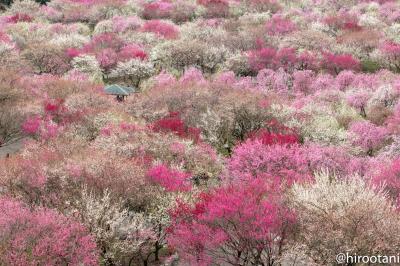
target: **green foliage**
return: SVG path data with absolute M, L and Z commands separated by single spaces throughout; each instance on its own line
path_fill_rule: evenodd
M 378 62 L 374 61 L 370 59 L 366 59 L 361 61 L 361 67 L 363 72 L 373 73 L 379 70 L 381 67 Z
M 12 2 L 12 0 L 0 0 L 0 4 L 3 5 L 10 5 Z

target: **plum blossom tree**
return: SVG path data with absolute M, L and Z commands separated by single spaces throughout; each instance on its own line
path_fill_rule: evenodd
M 252 140 L 250 139 L 235 148 L 231 157 L 228 163 L 229 176 L 236 179 L 241 179 L 251 177 L 251 176 L 256 177 L 264 174 L 279 178 L 284 185 L 290 185 L 297 181 L 302 181 L 305 179 L 310 178 L 310 174 L 306 158 L 300 147 L 297 145 L 281 145 L 277 144 L 269 146 L 265 145 L 259 139 Z
M 394 205 L 387 198 L 382 189 L 375 190 L 359 176 L 350 176 L 346 178 L 338 178 L 326 172 L 316 174 L 314 183 L 295 184 L 292 188 L 291 200 L 292 206 L 296 211 L 300 229 L 297 241 L 307 255 L 318 264 L 335 264 L 335 257 L 345 246 L 349 254 L 358 254 L 372 252 L 390 252 L 400 245 L 399 241 L 393 234 L 399 226 L 398 213 Z
M 142 47 L 136 44 L 132 43 L 131 43 L 127 45 L 123 47 L 122 47 L 118 54 L 119 60 L 122 61 L 126 61 L 131 59 L 138 58 L 142 60 L 147 59 L 147 54 L 143 49 Z
M 273 36 L 276 35 L 284 35 L 292 32 L 296 30 L 296 25 L 290 20 L 284 18 L 280 15 L 275 14 L 269 21 L 268 20 L 265 26 L 268 34 Z
M 178 38 L 179 34 L 179 30 L 178 29 L 175 25 L 158 20 L 151 20 L 147 22 L 142 26 L 142 30 L 145 32 L 151 32 L 155 34 L 160 37 L 162 37 L 166 39 L 174 39 Z
M 0 77 L 0 146 L 5 143 L 17 136 L 21 130 L 21 124 L 24 118 L 19 108 L 19 104 L 23 97 L 22 91 L 18 89 L 18 85 L 15 81 L 19 79 L 18 75 L 13 71 L 7 70 L 2 68 L 0 71 L 1 72 Z
M 293 74 L 293 90 L 297 93 L 301 93 L 306 95 L 311 93 L 313 92 L 312 83 L 314 80 L 314 72 L 310 70 L 304 70 L 302 71 L 295 71 Z
M 317 68 L 318 62 L 315 56 L 309 52 L 305 51 L 298 53 L 295 48 L 288 47 L 284 47 L 280 49 L 276 49 L 272 47 L 266 47 L 262 45 L 256 49 L 247 52 L 248 62 L 250 66 L 254 71 L 258 71 L 265 68 L 268 69 L 272 69 L 276 70 L 281 68 L 290 73 L 297 69 L 300 70 L 305 70 L 307 69 L 314 70 Z
M 367 117 L 366 108 L 368 102 L 372 95 L 372 93 L 367 89 L 362 88 L 358 89 L 350 90 L 347 93 L 346 100 L 349 105 L 359 110 L 361 116 L 365 118 Z
M 372 156 L 374 151 L 381 147 L 388 135 L 387 128 L 377 126 L 367 121 L 361 121 L 359 122 L 353 122 L 350 126 L 349 130 L 352 134 L 352 143 L 358 146 L 366 153 L 370 156 Z
M 400 188 L 400 158 L 396 158 L 388 163 L 383 163 L 377 166 L 376 172 L 372 177 L 372 183 L 379 187 L 383 187 L 385 191 L 387 191 L 389 195 L 393 200 L 399 204 Z
M 161 1 L 156 1 L 148 3 L 145 3 L 143 6 L 142 16 L 146 19 L 160 19 L 167 18 L 170 16 L 172 9 L 173 11 L 174 6 L 172 2 L 168 0 L 159 0 Z
M 171 132 L 179 136 L 184 138 L 188 138 L 192 139 L 196 143 L 200 141 L 200 129 L 186 126 L 184 122 L 180 117 L 180 114 L 176 112 L 172 112 L 166 117 L 158 120 L 153 123 L 152 128 L 155 132 Z
M 400 132 L 399 121 L 400 123 L 400 103 L 398 102 L 395 106 L 393 112 L 393 114 L 387 118 L 386 122 L 388 130 L 392 133 L 394 133 L 396 134 Z
M 382 58 L 384 62 L 382 63 L 388 64 L 390 68 L 399 73 L 400 69 L 400 44 L 393 42 L 385 42 L 381 45 L 380 50 L 381 54 L 382 53 L 383 58 Z
M 94 236 L 100 251 L 101 257 L 104 263 L 108 265 L 119 264 L 131 265 L 131 263 L 140 263 L 142 253 L 147 254 L 156 240 L 156 238 L 150 227 L 149 221 L 147 221 L 143 214 L 133 212 L 123 208 L 123 204 L 122 200 L 114 201 L 111 199 L 109 191 L 105 191 L 102 197 L 98 198 L 96 194 L 92 192 L 88 192 L 87 188 L 83 189 L 81 203 L 78 208 L 78 213 L 76 214 L 87 227 Z
M 191 189 L 191 184 L 190 186 L 189 179 L 190 175 L 186 173 L 171 169 L 164 165 L 157 165 L 149 170 L 147 174 L 149 176 L 150 180 L 154 182 L 159 184 L 168 191 L 187 191 Z
M 27 62 L 31 64 L 35 71 L 39 74 L 45 73 L 56 74 L 63 74 L 70 69 L 69 58 L 65 52 L 57 46 L 50 44 L 39 44 L 33 43 L 26 49 L 22 51 L 22 56 Z
M 44 265 L 48 264 L 57 265 L 63 264 L 74 265 L 98 265 L 98 252 L 93 238 L 84 227 L 80 224 L 51 210 L 45 209 L 41 209 L 31 210 L 18 201 L 2 197 L 0 200 L 0 208 L 2 215 L 0 219 L 0 230 L 2 237 L 0 242 L 0 246 L 3 251 L 0 256 L 2 262 L 11 265 L 36 265 L 40 264 Z
M 299 143 L 299 136 L 295 133 L 286 133 L 288 134 L 282 133 L 277 133 L 269 132 L 269 131 L 265 129 L 261 129 L 253 133 L 252 131 L 248 136 L 252 139 L 257 139 L 261 141 L 264 145 L 272 145 L 277 144 L 281 145 L 288 144 L 292 144 Z
M 95 56 L 89 55 L 82 55 L 74 58 L 71 63 L 74 69 L 85 74 L 86 74 L 90 75 L 91 79 L 95 79 L 93 80 L 99 79 L 102 75 L 100 65 Z
M 150 62 L 146 62 L 136 58 L 130 60 L 126 62 L 119 62 L 115 68 L 111 70 L 110 75 L 109 73 L 108 78 L 120 80 L 130 83 L 137 87 L 138 87 L 141 82 L 145 79 L 149 78 L 155 72 L 154 65 Z
M 331 53 L 323 53 L 323 58 L 321 64 L 321 66 L 331 72 L 331 73 L 338 74 L 343 70 L 349 70 L 358 71 L 360 68 L 360 64 L 359 60 L 355 59 L 351 54 L 338 54 L 338 55 Z
M 180 203 L 171 214 L 172 221 L 169 230 L 168 243 L 177 250 L 183 261 L 192 265 L 208 265 L 212 263 L 231 265 L 273 265 L 285 248 L 289 232 L 295 220 L 293 212 L 286 208 L 281 200 L 263 179 L 253 179 L 242 183 L 229 184 L 210 192 L 202 194 L 197 202 L 192 206 Z
M 262 48 L 258 50 L 254 50 L 249 52 L 249 64 L 253 70 L 257 71 L 266 68 L 274 68 L 275 64 L 274 60 L 276 55 L 276 51 L 275 49 L 266 47 L 267 48 Z
M 229 15 L 229 1 L 227 0 L 197 0 L 197 3 L 206 7 L 207 11 L 205 15 L 209 18 L 218 17 L 225 17 Z
M 269 11 L 272 13 L 276 13 L 281 7 L 278 1 L 274 0 L 245 0 L 246 5 L 250 7 L 252 9 L 263 12 Z

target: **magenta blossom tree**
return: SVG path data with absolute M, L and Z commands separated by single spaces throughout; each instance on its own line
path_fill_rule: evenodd
M 339 54 L 327 53 L 323 53 L 323 58 L 321 64 L 321 66 L 330 72 L 335 74 L 339 74 L 341 70 L 349 70 L 358 71 L 360 68 L 360 62 L 350 54 Z
M 160 185 L 167 191 L 173 192 L 174 191 L 187 191 L 191 189 L 191 186 L 189 178 L 190 176 L 189 174 L 177 170 L 171 169 L 164 165 L 157 165 L 152 168 L 148 171 L 147 175 L 151 181 Z
M 276 194 L 277 189 L 272 187 L 263 179 L 258 178 L 227 185 L 210 192 L 201 195 L 198 202 L 193 206 L 180 203 L 171 215 L 172 222 L 169 229 L 168 244 L 178 251 L 184 262 L 190 265 L 273 265 L 285 247 L 288 233 L 295 220 L 294 213 L 285 207 L 281 200 Z

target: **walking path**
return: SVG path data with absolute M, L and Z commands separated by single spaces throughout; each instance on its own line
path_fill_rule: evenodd
M 13 140 L 7 143 L 2 146 L 0 146 L 0 159 L 3 158 L 7 157 L 7 154 L 11 155 L 16 153 L 23 148 L 24 140 L 25 142 L 26 138 L 18 138 L 20 139 Z

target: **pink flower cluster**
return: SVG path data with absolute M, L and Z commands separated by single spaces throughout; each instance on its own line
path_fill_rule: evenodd
M 51 210 L 45 209 L 30 210 L 21 203 L 17 201 L 6 198 L 0 198 L 0 211 L 2 214 L 0 218 L 0 232 L 2 236 L 0 243 L 4 250 L 0 256 L 0 260 L 4 263 L 11 265 L 59 265 L 65 263 L 72 265 L 98 265 L 98 256 L 94 239 L 82 225 Z

